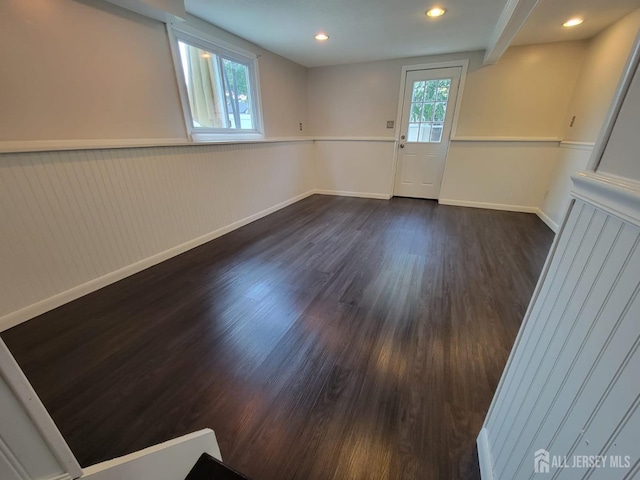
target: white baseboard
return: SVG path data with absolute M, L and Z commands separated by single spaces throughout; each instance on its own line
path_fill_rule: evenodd
M 537 208 L 535 212 L 540 219 L 556 234 L 559 230 L 559 225 L 555 222 L 545 213 L 539 208 Z
M 83 470 L 81 479 L 100 480 L 126 480 L 130 479 L 143 480 L 183 480 L 203 453 L 206 453 L 221 461 L 220 451 L 214 432 L 209 429 L 204 429 L 133 453 L 128 455 L 94 465 Z
M 243 219 L 177 246 L 149 257 L 53 296 L 6 315 L 0 318 L 0 332 L 10 328 L 79 298 L 155 265 L 190 250 L 277 211 L 312 195 L 316 193 L 313 189 L 307 192 L 280 203 Z
M 353 197 L 365 198 L 380 199 L 389 200 L 392 196 L 389 194 L 371 193 L 361 192 L 339 191 L 331 190 L 327 190 L 317 189 L 313 192 L 317 194 L 338 196 Z
M 501 204 L 495 203 L 478 202 L 449 199 L 442 199 L 442 198 L 437 201 L 441 204 L 455 206 L 459 206 L 497 210 L 531 213 L 537 213 L 538 209 L 537 207 L 533 207 L 516 205 Z
M 476 440 L 480 471 L 482 480 L 494 480 L 492 461 L 491 458 L 489 441 L 486 428 L 482 428 Z
M 266 216 L 312 195 L 317 194 L 389 200 L 393 195 L 376 193 L 342 191 L 315 189 L 304 193 L 219 229 L 162 252 L 70 289 L 6 315 L 0 318 L 0 332 L 10 328 L 109 285 L 192 249 Z M 439 203 L 447 205 L 531 213 L 537 214 L 554 232 L 558 232 L 558 225 L 538 208 L 534 207 L 465 201 L 449 199 L 440 199 Z

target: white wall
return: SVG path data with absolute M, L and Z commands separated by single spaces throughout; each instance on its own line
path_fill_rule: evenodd
M 190 248 L 306 195 L 313 189 L 313 143 L 305 141 L 233 145 L 45 152 L 0 155 L 0 237 L 4 240 L 0 255 L 0 330 Z M 165 24 L 97 0 L 40 0 L 32 1 L 8 0 L 0 3 L 0 55 L 3 59 L 0 91 L 5 92 L 0 111 L 0 152 L 7 142 L 54 141 L 64 146 L 73 140 L 104 140 L 106 144 L 118 144 L 122 139 L 147 143 L 183 141 L 187 138 Z M 307 69 L 191 16 L 187 23 L 211 35 L 258 54 L 265 135 L 272 137 L 301 137 L 298 123 L 307 123 Z
M 557 149 L 557 142 L 452 142 L 447 160 L 446 170 L 439 201 L 445 204 L 470 206 L 528 212 L 537 212 L 537 207 L 543 199 L 548 183 L 556 163 Z
M 538 208 L 546 190 L 540 186 L 548 180 L 556 156 L 548 143 L 523 142 L 516 144 L 501 141 L 507 136 L 527 140 L 543 138 L 560 139 L 567 108 L 581 64 L 585 46 L 584 41 L 511 48 L 497 65 L 482 66 L 483 52 L 401 59 L 342 66 L 313 68 L 309 70 L 309 103 L 311 135 L 322 137 L 338 137 L 344 139 L 351 137 L 359 141 L 339 163 L 335 149 L 330 155 L 325 147 L 315 154 L 319 171 L 330 171 L 334 179 L 340 178 L 345 185 L 364 168 L 357 183 L 362 192 L 391 194 L 392 177 L 383 181 L 376 176 L 370 187 L 363 183 L 367 172 L 381 164 L 393 177 L 392 150 L 386 163 L 382 160 L 389 150 L 386 144 L 373 142 L 365 149 L 373 160 L 370 164 L 354 151 L 364 152 L 363 137 L 387 138 L 395 136 L 395 131 L 386 129 L 386 120 L 396 120 L 402 67 L 408 65 L 468 59 L 469 65 L 458 123 L 456 137 L 472 137 L 490 142 L 461 143 L 454 140 L 451 145 L 440 197 L 459 204 L 490 204 L 509 209 L 534 211 Z M 338 185 L 333 185 L 324 178 L 327 189 L 344 190 Z M 390 186 L 383 193 L 379 187 L 385 184 Z M 554 85 L 554 88 L 539 88 L 543 84 Z
M 477 52 L 409 58 L 340 66 L 313 68 L 309 70 L 309 109 L 313 114 L 310 119 L 311 134 L 315 136 L 366 137 L 383 137 L 392 135 L 393 131 L 386 128 L 386 120 L 396 120 L 402 65 L 408 65 L 469 59 L 469 66 L 458 124 L 457 136 L 508 137 L 560 137 L 567 108 L 581 64 L 585 46 L 585 42 L 566 42 L 561 43 L 510 48 L 497 65 L 482 66 L 483 52 Z M 554 85 L 553 89 L 540 88 L 541 83 Z
M 0 56 L 2 60 L 0 91 L 12 93 L 3 97 L 0 113 L 0 147 L 2 141 L 125 139 L 186 139 L 186 132 L 166 30 L 164 24 L 98 0 L 74 1 L 68 0 L 0 1 Z M 307 87 L 306 68 L 296 64 L 190 16 L 188 22 L 206 32 L 260 55 L 259 63 L 264 122 L 267 137 L 285 137 L 303 135 L 297 124 L 307 122 L 306 91 Z
M 566 213 L 570 203 L 570 193 L 572 185 L 571 176 L 580 171 L 585 170 L 593 150 L 593 146 L 567 143 L 561 143 L 559 148 L 556 153 L 556 161 L 555 166 L 549 178 L 544 197 L 541 202 L 540 210 L 554 231 L 557 231 Z
M 615 175 L 640 182 L 640 162 L 639 158 L 640 144 L 639 132 L 640 118 L 640 74 L 637 68 L 633 79 L 625 97 L 620 111 L 597 169 L 598 172 Z
M 393 174 L 393 159 L 394 141 L 365 141 L 329 140 L 327 141 L 316 141 L 314 150 L 315 168 L 314 180 L 317 191 L 324 194 L 335 194 L 386 199 L 390 198 L 390 180 Z
M 595 37 L 589 42 L 584 61 L 565 119 L 563 133 L 564 143 L 558 153 L 558 164 L 549 186 L 549 193 L 541 206 L 542 212 L 556 224 L 561 223 L 569 203 L 570 176 L 587 168 L 593 146 L 599 134 L 618 85 L 623 70 L 640 26 L 640 8 L 620 20 Z M 571 120 L 575 115 L 575 120 L 572 128 Z
M 2 247 L 0 256 L 0 330 L 94 290 L 211 239 L 249 221 L 299 199 L 313 190 L 313 143 L 308 141 L 299 142 L 72 151 L 0 155 L 0 208 Z
M 595 142 L 598 136 L 612 100 L 632 46 L 640 28 L 640 8 L 624 17 L 589 41 L 584 63 L 567 113 L 563 137 L 565 141 L 588 142 Z M 569 127 L 572 116 L 576 117 L 573 127 Z

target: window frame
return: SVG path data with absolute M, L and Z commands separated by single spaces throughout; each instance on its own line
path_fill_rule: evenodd
M 168 23 L 167 28 L 173 61 L 174 71 L 176 75 L 185 124 L 190 141 L 195 142 L 212 142 L 219 141 L 264 139 L 264 134 L 258 65 L 258 56 L 253 53 L 235 46 L 183 24 Z M 249 87 L 251 102 L 250 106 L 252 119 L 254 126 L 252 130 L 246 129 L 195 127 L 194 125 L 179 47 L 178 41 L 183 42 L 216 55 L 222 60 L 227 59 L 247 66 L 249 73 Z

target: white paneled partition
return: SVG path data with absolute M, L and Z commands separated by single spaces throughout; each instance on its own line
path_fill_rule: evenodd
M 313 192 L 313 144 L 310 140 L 285 142 L 43 152 L 0 155 L 0 208 L 2 248 L 0 252 L 0 331 L 196 246 L 296 201 Z
M 69 480 L 82 476 L 82 471 L 74 456 L 36 394 L 2 340 L 0 340 L 0 480 Z
M 632 479 L 640 472 L 640 398 L 637 387 L 640 369 L 640 300 L 637 293 L 640 288 L 640 185 L 627 183 L 605 176 L 591 173 L 574 176 L 574 202 L 565 223 L 557 237 L 527 313 L 478 441 L 479 454 L 483 479 L 534 479 L 538 477 L 558 479 Z M 597 468 L 578 464 L 585 458 L 603 458 Z M 549 466 L 549 474 L 536 474 L 534 460 L 537 451 L 539 467 Z

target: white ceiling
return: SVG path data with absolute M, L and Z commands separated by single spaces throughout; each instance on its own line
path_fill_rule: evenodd
M 333 65 L 405 57 L 485 49 L 507 0 L 382 0 L 185 0 L 187 12 L 307 67 Z M 541 0 L 515 38 L 514 45 L 520 45 L 590 38 L 626 14 L 640 6 L 640 0 Z M 433 19 L 426 16 L 424 11 L 435 5 L 443 6 L 448 12 L 442 17 Z M 583 16 L 586 20 L 581 26 L 570 29 L 561 27 L 564 21 L 573 16 Z M 314 35 L 321 31 L 330 35 L 330 40 L 322 43 L 315 40 Z
M 587 39 L 592 37 L 635 9 L 640 8 L 640 0 L 540 0 L 540 2 L 514 40 L 513 45 L 521 45 L 562 41 Z M 561 26 L 565 21 L 575 17 L 580 17 L 584 19 L 584 23 L 576 27 L 568 28 Z
M 185 4 L 188 12 L 267 49 L 308 67 L 360 62 L 403 57 L 484 49 L 507 0 L 441 0 L 448 12 L 442 17 L 433 20 L 425 15 L 425 11 L 433 5 L 432 0 L 200 0 L 186 0 Z M 326 32 L 331 38 L 322 44 L 313 37 L 320 31 Z

